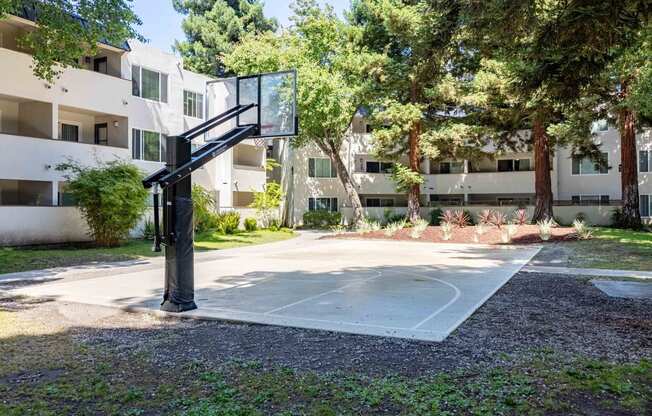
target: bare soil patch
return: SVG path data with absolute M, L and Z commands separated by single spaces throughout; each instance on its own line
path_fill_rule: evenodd
M 502 244 L 501 234 L 506 230 L 506 226 L 499 228 L 492 226 L 487 226 L 484 228 L 485 232 L 479 236 L 477 243 L 474 239 L 476 232 L 473 226 L 461 227 L 463 228 L 455 227 L 452 234 L 452 238 L 448 240 L 444 240 L 442 231 L 440 226 L 429 226 L 420 237 L 416 239 L 411 237 L 411 228 L 405 228 L 396 232 L 393 236 L 386 236 L 384 230 L 361 233 L 352 232 L 348 233 L 343 233 L 323 238 L 343 238 L 397 240 L 406 241 L 414 241 L 438 243 L 477 244 L 487 244 L 491 245 Z M 517 227 L 517 233 L 513 236 L 511 244 L 535 244 L 550 243 L 564 241 L 577 241 L 575 230 L 571 227 L 559 227 L 553 228 L 551 237 L 548 241 L 544 241 L 540 238 L 538 225 L 522 225 Z

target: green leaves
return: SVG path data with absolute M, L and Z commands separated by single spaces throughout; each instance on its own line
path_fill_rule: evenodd
M 400 192 L 407 192 L 414 185 L 421 185 L 424 181 L 424 180 L 420 173 L 412 170 L 408 167 L 400 163 L 395 163 L 391 175 L 391 179 L 395 182 L 397 191 Z
M 34 63 L 33 70 L 35 76 L 50 82 L 60 74 L 62 70 L 69 66 L 78 67 L 81 56 L 97 54 L 99 42 L 117 46 L 131 38 L 143 39 L 133 28 L 141 23 L 131 9 L 130 0 L 97 0 L 75 1 L 71 0 L 39 1 L 0 0 L 0 19 L 6 14 L 18 13 L 20 7 L 35 4 L 37 9 L 37 28 L 18 38 L 20 47 L 31 51 Z
M 224 56 L 230 53 L 236 45 L 249 35 L 254 35 L 274 32 L 277 28 L 277 20 L 264 17 L 263 12 L 263 3 L 257 0 L 237 0 L 233 1 L 217 0 L 174 0 L 173 5 L 177 11 L 187 16 L 183 21 L 182 26 L 186 37 L 185 41 L 176 42 L 175 47 L 183 57 L 185 69 L 216 76 L 224 76 L 229 74 L 227 67 L 224 62 Z
M 56 170 L 67 172 L 68 185 L 67 190 L 78 204 L 83 217 L 87 221 L 91 235 L 97 243 L 103 246 L 114 246 L 127 239 L 129 233 L 138 223 L 145 211 L 148 193 L 142 185 L 142 174 L 135 165 L 122 161 L 112 161 L 90 169 L 71 162 L 57 165 Z

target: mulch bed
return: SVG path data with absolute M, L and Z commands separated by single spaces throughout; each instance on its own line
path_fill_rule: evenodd
M 474 240 L 475 230 L 473 226 L 469 226 L 461 228 L 455 226 L 451 240 L 444 240 L 441 227 L 437 226 L 429 226 L 419 238 L 415 239 L 410 236 L 411 228 L 405 228 L 398 231 L 392 236 L 386 236 L 383 230 L 366 233 L 342 233 L 324 238 L 353 238 L 413 241 L 440 243 L 451 243 L 476 244 Z M 511 244 L 538 244 L 545 243 L 539 236 L 539 228 L 535 225 L 521 225 L 512 240 Z M 485 226 L 485 233 L 479 236 L 478 244 L 504 244 L 501 239 L 501 230 L 494 226 Z M 552 229 L 552 237 L 546 242 L 571 241 L 577 240 L 573 227 L 557 227 Z M 502 229 L 506 229 L 506 225 Z

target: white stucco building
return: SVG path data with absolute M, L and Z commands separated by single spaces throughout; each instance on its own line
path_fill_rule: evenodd
M 133 40 L 121 46 L 100 45 L 98 55 L 83 58 L 79 69 L 68 68 L 51 84 L 37 78 L 31 73 L 32 57 L 29 50 L 22 50 L 16 40 L 21 33 L 33 29 L 35 23 L 25 18 L 10 16 L 0 22 L 0 245 L 43 243 L 87 240 L 86 227 L 77 210 L 66 196 L 64 175 L 54 167 L 70 158 L 86 166 L 105 161 L 120 159 L 131 161 L 146 173 L 161 168 L 164 157 L 164 136 L 180 134 L 235 102 L 227 83 L 215 83 L 210 77 L 184 70 L 180 58 Z M 257 147 L 250 139 L 214 160 L 193 175 L 193 179 L 214 193 L 221 209 L 244 208 L 251 202 L 253 190 L 262 190 L 266 180 L 264 147 Z
M 421 188 L 422 198 L 422 214 L 426 219 L 433 207 L 452 208 L 463 206 L 473 212 L 495 207 L 509 213 L 522 205 L 533 211 L 534 195 L 534 159 L 530 150 L 522 153 L 495 154 L 493 158 L 480 161 L 451 160 L 435 161 L 424 160 L 421 167 L 425 180 Z M 557 149 L 553 158 L 553 169 L 551 173 L 555 217 L 570 223 L 581 211 L 592 224 L 609 224 L 612 211 L 620 205 L 621 196 L 620 173 L 620 146 L 619 131 L 603 122 L 597 122 L 594 127 L 595 138 L 607 155 L 608 169 L 600 169 L 593 161 L 574 158 L 569 149 Z M 343 187 L 327 157 L 316 147 L 293 149 L 285 141 L 276 144 L 274 156 L 283 161 L 283 169 L 277 175 L 282 182 L 287 195 L 285 215 L 290 224 L 301 224 L 303 213 L 313 209 L 327 209 L 340 211 L 349 220 L 353 215 Z M 342 148 L 341 155 L 356 185 L 367 215 L 382 219 L 385 211 L 404 212 L 407 204 L 405 194 L 398 194 L 388 172 L 392 165 L 374 159 L 369 129 L 364 117 L 360 115 L 354 118 L 349 135 Z M 652 131 L 647 130 L 637 135 L 639 162 L 639 184 L 641 196 L 641 213 L 649 223 L 652 213 Z

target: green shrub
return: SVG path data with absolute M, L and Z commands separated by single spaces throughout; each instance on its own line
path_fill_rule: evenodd
M 464 214 L 466 214 L 468 217 L 469 221 L 469 225 L 473 226 L 476 225 L 476 221 L 475 218 L 472 213 L 468 210 L 463 210 Z
M 278 215 L 279 208 L 284 196 L 280 184 L 274 182 L 270 182 L 265 185 L 264 191 L 260 192 L 254 192 L 253 201 L 248 207 L 255 208 L 262 227 L 270 229 L 273 221 L 279 222 L 275 219 Z
M 277 219 L 272 219 L 270 220 L 269 221 L 268 226 L 267 228 L 271 231 L 278 231 L 281 229 L 281 225 L 279 220 Z
M 441 221 L 441 217 L 443 213 L 441 209 L 439 208 L 434 208 L 430 213 L 430 225 L 435 226 L 436 226 L 440 225 Z
M 612 211 L 611 216 L 611 226 L 615 228 L 626 228 L 626 218 L 622 208 L 617 208 Z
M 314 211 L 308 211 L 303 214 L 303 223 L 305 227 L 310 228 L 324 228 L 338 225 L 341 223 L 342 217 L 340 212 L 332 212 L 324 210 L 316 210 Z
M 192 189 L 193 211 L 193 224 L 196 232 L 203 232 L 208 230 L 217 228 L 215 209 L 216 202 L 212 194 L 200 185 L 193 184 Z
M 90 234 L 97 244 L 104 246 L 114 246 L 127 239 L 131 230 L 135 228 L 142 217 L 147 207 L 148 191 L 143 187 L 142 182 L 143 175 L 135 165 L 122 161 L 113 161 L 91 168 L 85 167 L 73 162 L 64 163 L 56 166 L 57 171 L 68 172 L 64 175 L 68 181 L 67 190 L 78 205 L 82 215 L 86 221 L 90 230 Z
M 240 221 L 240 214 L 235 211 L 226 211 L 216 215 L 216 221 L 217 223 L 215 229 L 219 232 L 225 234 L 234 234 L 238 229 Z
M 244 221 L 244 226 L 246 231 L 256 231 L 258 228 L 257 220 L 254 218 L 246 218 Z
M 145 219 L 141 233 L 141 235 L 142 239 L 147 240 L 154 240 L 155 234 L 154 222 L 153 221 L 149 219 Z
M 384 211 L 384 215 L 383 224 L 386 225 L 394 223 L 398 223 L 402 221 L 406 221 L 406 215 L 404 214 L 398 213 L 391 209 L 387 209 L 385 210 Z

